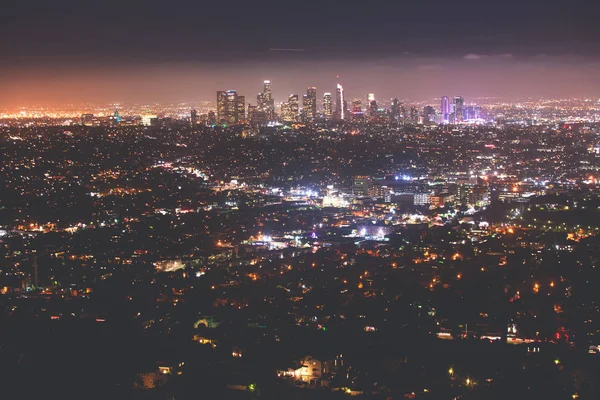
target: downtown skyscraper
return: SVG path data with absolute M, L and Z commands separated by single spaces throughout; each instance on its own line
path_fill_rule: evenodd
M 245 96 L 240 95 L 239 96 L 235 90 L 229 90 L 225 91 L 217 91 L 217 120 L 219 124 L 231 125 L 241 123 L 245 120 Z
M 440 123 L 444 123 L 446 124 L 450 122 L 450 117 L 452 113 L 451 105 L 448 96 L 442 96 L 441 99 L 441 109 L 440 116 L 441 114 L 441 119 Z
M 346 110 L 345 111 L 346 105 L 345 107 L 344 91 L 342 85 L 338 83 L 337 85 L 336 92 L 336 100 L 335 111 L 336 119 L 340 120 L 344 120 L 346 116 L 345 114 Z
M 323 98 L 323 114 L 324 118 L 326 121 L 330 121 L 332 119 L 333 115 L 333 110 L 332 97 L 331 93 L 324 93 Z
M 410 109 L 410 114 L 409 116 L 410 124 L 415 125 L 419 124 L 419 112 L 417 108 L 418 107 L 412 106 Z
M 309 87 L 306 94 L 303 97 L 303 108 L 302 112 L 303 116 L 303 122 L 308 123 L 314 123 L 317 114 L 316 101 L 316 87 Z
M 398 123 L 400 120 L 401 114 L 400 110 L 401 104 L 398 98 L 393 98 L 391 104 L 391 113 L 390 118 L 392 123 Z
M 460 96 L 455 96 L 454 99 L 454 120 L 453 122 L 458 124 L 459 123 L 463 122 L 464 118 L 464 98 Z
M 299 96 L 296 94 L 292 94 L 288 96 L 288 101 L 281 104 L 281 120 L 284 122 L 291 123 L 298 122 L 299 102 Z
M 369 101 L 368 109 L 369 117 L 370 119 L 374 119 L 377 118 L 378 112 L 378 108 L 376 100 L 373 97 L 373 99 Z
M 264 112 L 265 116 L 268 121 L 273 121 L 275 118 L 275 113 L 274 100 L 272 95 L 271 86 L 271 82 L 268 80 L 264 80 L 263 92 L 259 93 L 257 97 L 257 105 L 259 111 Z

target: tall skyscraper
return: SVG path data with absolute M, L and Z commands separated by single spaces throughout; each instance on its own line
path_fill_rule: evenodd
M 435 123 L 436 119 L 436 115 L 435 110 L 432 106 L 425 106 L 423 110 L 423 123 L 426 124 L 431 124 Z
M 369 117 L 372 119 L 376 118 L 378 113 L 378 109 L 376 99 L 375 101 L 374 99 L 370 101 L 369 106 Z
M 272 95 L 271 88 L 271 82 L 268 80 L 264 80 L 263 92 L 258 95 L 258 106 L 260 110 L 265 112 L 268 121 L 274 120 L 275 114 L 274 100 Z
M 263 111 L 264 111 L 265 107 L 265 97 L 264 92 L 261 92 L 257 94 L 257 109 Z
M 263 89 L 263 93 L 265 93 L 265 97 L 268 99 L 271 99 L 272 97 L 271 88 L 271 84 L 269 80 L 265 80 L 264 83 Z
M 290 106 L 289 102 L 283 102 L 281 105 L 280 109 L 280 113 L 281 119 L 283 122 L 293 122 L 290 110 Z
M 326 121 L 330 121 L 332 118 L 333 114 L 332 101 L 332 97 L 331 93 L 324 93 L 323 100 L 323 114 Z
M 308 87 L 306 95 L 303 96 L 303 122 L 308 123 L 314 123 L 316 116 L 316 87 Z
M 298 121 L 299 101 L 299 97 L 295 94 L 291 94 L 288 98 L 288 102 L 282 103 L 281 108 L 281 117 L 282 121 L 290 123 L 296 122 Z
M 464 118 L 464 98 L 460 96 L 455 96 L 454 99 L 454 121 L 455 123 L 459 123 L 463 122 Z
M 336 114 L 336 118 L 340 120 L 344 120 L 346 116 L 345 114 L 346 108 L 344 97 L 344 93 L 342 85 L 338 83 L 337 85 L 336 92 L 336 108 L 335 110 Z
M 375 97 L 374 93 L 369 93 L 367 97 L 368 102 L 369 104 L 373 101 L 375 101 Z
M 403 104 L 401 102 L 400 107 L 400 118 L 399 122 L 403 124 L 406 123 L 409 118 L 409 116 L 407 110 Z
M 227 91 L 217 91 L 217 123 L 221 124 L 222 123 L 227 123 L 227 119 L 229 112 L 229 104 L 228 100 Z
M 217 118 L 214 111 L 210 110 L 207 117 L 207 124 L 210 126 L 216 125 L 217 121 Z
M 343 105 L 342 110 L 344 116 L 347 120 L 349 113 L 348 104 L 346 99 L 343 100 Z
M 398 123 L 400 120 L 400 108 L 401 104 L 399 100 L 397 98 L 393 98 L 391 104 L 391 114 L 390 118 L 392 123 Z
M 236 123 L 244 123 L 246 119 L 246 117 L 245 96 L 241 95 L 238 95 L 236 101 L 237 114 L 236 117 L 237 118 Z
M 229 90 L 225 91 L 217 91 L 217 120 L 219 124 L 224 124 L 231 125 L 243 122 L 245 118 L 245 96 L 239 96 L 235 90 Z
M 293 122 L 297 122 L 298 121 L 299 111 L 299 96 L 296 94 L 292 94 L 288 97 L 288 101 L 290 108 L 290 114 L 291 112 Z
M 190 115 L 190 125 L 193 127 L 197 125 L 198 119 L 198 115 L 197 110 L 193 109 L 192 108 Z
M 442 96 L 441 101 L 441 123 L 449 123 L 450 119 L 450 114 L 452 113 L 449 98 L 446 96 Z
M 418 107 L 412 106 L 410 110 L 410 120 L 411 124 L 415 125 L 419 124 L 419 112 L 417 108 Z

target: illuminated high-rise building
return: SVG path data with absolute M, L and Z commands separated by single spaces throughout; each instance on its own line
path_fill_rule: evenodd
M 265 107 L 265 97 L 264 92 L 261 92 L 257 94 L 257 109 L 262 111 Z
M 296 94 L 292 94 L 288 97 L 288 101 L 290 108 L 290 112 L 292 116 L 292 119 L 295 123 L 298 119 L 299 113 L 299 96 Z
M 285 122 L 293 122 L 290 110 L 290 106 L 289 102 L 282 102 L 280 108 L 280 116 L 282 121 Z
M 299 103 L 299 97 L 295 94 L 291 94 L 288 98 L 288 102 L 282 103 L 281 108 L 281 117 L 282 121 L 290 123 L 296 122 L 298 121 Z
M 229 104 L 228 100 L 227 91 L 217 91 L 217 121 L 220 125 L 220 123 L 226 123 L 227 117 L 229 113 Z
M 316 116 L 316 87 L 308 87 L 306 95 L 303 95 L 303 112 L 302 110 L 303 118 L 303 122 L 308 123 L 314 123 Z
M 454 121 L 455 123 L 459 123 L 463 122 L 464 118 L 464 98 L 460 96 L 455 96 L 454 99 Z
M 442 96 L 441 101 L 441 119 L 440 123 L 449 123 L 451 112 L 452 114 L 449 98 L 446 96 Z
M 257 126 L 266 124 L 266 120 L 265 113 L 259 109 L 260 108 L 256 105 L 248 104 L 247 113 L 247 117 L 252 126 Z
M 418 107 L 412 106 L 410 110 L 410 123 L 414 125 L 418 125 L 419 123 L 419 112 L 417 108 Z
M 376 99 L 375 101 L 374 99 L 370 101 L 369 106 L 369 117 L 372 119 L 376 118 L 378 114 L 378 109 Z
M 333 116 L 333 112 L 332 97 L 331 93 L 324 93 L 323 100 L 323 111 L 324 119 L 328 121 L 330 121 L 331 120 Z
M 390 118 L 392 123 L 398 123 L 400 120 L 400 109 L 401 105 L 400 101 L 396 98 L 393 98 L 391 104 L 391 113 Z
M 367 100 L 369 104 L 373 101 L 375 101 L 375 95 L 373 93 L 369 93 L 367 97 Z
M 423 123 L 426 124 L 432 124 L 436 122 L 436 114 L 435 109 L 431 106 L 425 106 L 423 110 Z
M 245 96 L 239 96 L 235 90 L 229 90 L 225 91 L 217 91 L 217 120 L 219 124 L 231 125 L 243 122 L 245 119 Z
M 404 124 L 405 123 L 408 121 L 409 117 L 407 110 L 403 104 L 401 102 L 400 107 L 400 120 L 399 122 Z
M 236 123 L 241 123 L 245 122 L 246 118 L 246 117 L 245 96 L 241 95 L 237 96 L 236 104 L 237 112 L 236 119 L 237 117 Z
M 338 83 L 337 85 L 336 92 L 336 101 L 335 110 L 336 118 L 339 120 L 344 120 L 346 116 L 345 114 L 347 105 L 346 107 L 344 97 L 344 91 L 342 85 Z
M 272 121 L 275 117 L 275 112 L 274 101 L 271 90 L 271 82 L 268 80 L 264 80 L 263 92 L 258 94 L 257 99 L 257 103 L 259 110 L 264 112 L 266 116 L 267 120 Z
M 197 110 L 193 109 L 192 108 L 190 115 L 190 124 L 192 127 L 196 126 L 196 125 L 198 121 L 198 115 Z
M 207 120 L 207 124 L 210 126 L 216 125 L 217 121 L 217 120 L 214 110 L 213 112 L 212 110 L 208 112 Z
M 268 101 L 272 100 L 271 84 L 269 80 L 265 80 L 264 82 L 264 86 L 263 91 L 265 98 L 266 101 Z

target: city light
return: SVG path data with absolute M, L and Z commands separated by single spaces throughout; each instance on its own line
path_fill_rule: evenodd
M 600 399 L 599 353 L 600 184 L 600 85 L 594 48 L 600 33 L 595 5 L 559 4 L 537 8 L 528 4 L 391 2 L 326 5 L 322 2 L 280 3 L 191 2 L 161 6 L 78 2 L 76 7 L 33 0 L 11 4 L 2 18 L 0 125 L 0 351 L 3 393 L 41 399 L 54 392 L 80 398 L 309 398 L 446 399 L 566 397 Z

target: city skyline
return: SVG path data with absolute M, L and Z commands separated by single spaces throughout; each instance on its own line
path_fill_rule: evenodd
M 333 62 L 322 63 L 301 61 L 292 66 L 282 61 L 246 64 L 244 76 L 240 76 L 230 63 L 212 67 L 187 65 L 149 66 L 140 69 L 135 65 L 102 69 L 88 65 L 68 74 L 57 66 L 48 68 L 43 72 L 28 69 L 3 75 L 6 96 L 0 98 L 0 107 L 4 109 L 37 106 L 59 106 L 68 104 L 121 102 L 136 103 L 200 101 L 212 100 L 214 91 L 232 88 L 248 94 L 257 93 L 257 81 L 270 80 L 277 83 L 272 96 L 280 99 L 314 85 L 319 90 L 333 92 L 337 82 L 341 82 L 346 92 L 358 95 L 374 92 L 382 99 L 398 97 L 420 101 L 439 97 L 440 93 L 460 93 L 466 97 L 498 97 L 514 100 L 527 97 L 538 98 L 597 98 L 600 91 L 600 76 L 596 73 L 599 63 L 579 58 L 570 62 L 558 57 L 545 56 L 520 58 L 510 54 L 492 55 L 468 53 L 461 57 L 446 59 L 433 58 L 415 60 L 408 57 L 375 61 L 356 61 L 353 68 L 345 63 Z

